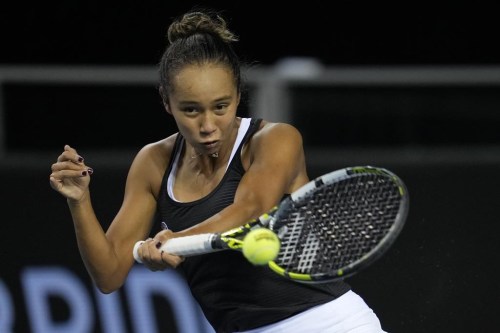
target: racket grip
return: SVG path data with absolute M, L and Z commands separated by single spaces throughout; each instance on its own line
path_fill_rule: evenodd
M 215 234 L 208 233 L 204 234 L 200 234 L 180 237 L 169 239 L 166 243 L 161 246 L 160 250 L 172 254 L 182 256 L 188 256 L 201 254 L 213 252 L 215 251 L 212 245 L 212 240 Z
M 212 241 L 214 234 L 206 233 L 208 234 L 202 234 L 187 236 L 180 237 L 171 239 L 161 246 L 160 250 L 171 254 L 182 256 L 188 256 L 202 254 L 216 251 L 212 246 Z M 145 241 L 139 241 L 135 243 L 133 250 L 133 257 L 138 263 L 142 263 L 142 261 L 138 254 L 138 249 Z

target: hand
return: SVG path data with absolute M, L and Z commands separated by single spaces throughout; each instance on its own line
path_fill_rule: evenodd
M 166 252 L 160 250 L 162 244 L 164 244 L 168 239 L 173 238 L 174 233 L 169 230 L 164 230 L 157 234 L 154 238 L 149 238 L 142 243 L 137 252 L 143 264 L 148 268 L 153 271 L 163 270 L 169 268 L 175 268 L 183 262 L 185 258 L 178 256 L 169 254 Z
M 63 153 L 58 158 L 56 163 L 52 164 L 51 168 L 52 172 L 49 179 L 51 187 L 68 199 L 76 201 L 80 201 L 88 191 L 88 187 L 90 182 L 90 176 L 93 172 L 93 169 L 85 165 L 83 157 L 78 155 L 77 151 L 68 145 L 65 145 Z

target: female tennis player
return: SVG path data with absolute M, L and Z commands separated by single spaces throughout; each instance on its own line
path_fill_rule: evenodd
M 208 320 L 216 332 L 327 332 L 352 333 L 383 332 L 379 319 L 361 297 L 344 281 L 314 285 L 289 281 L 270 271 L 268 266 L 253 266 L 237 251 L 224 251 L 185 258 L 158 251 L 159 247 L 169 238 L 209 232 L 221 232 L 243 224 L 272 208 L 284 197 L 309 181 L 307 174 L 301 134 L 292 125 L 236 116 L 242 88 L 241 64 L 231 44 L 238 40 L 219 13 L 208 10 L 189 12 L 174 20 L 168 30 L 169 43 L 159 63 L 160 81 L 159 89 L 166 111 L 176 122 L 178 132 L 162 140 L 145 145 L 137 154 L 129 170 L 122 206 L 107 230 L 103 229 L 93 210 L 89 185 L 93 171 L 76 149 L 67 145 L 51 168 L 50 186 L 66 198 L 71 214 L 82 259 L 96 286 L 104 293 L 111 293 L 121 287 L 134 263 L 132 250 L 136 241 L 148 238 L 138 252 L 143 263 L 151 270 L 177 269 L 181 272 Z M 168 229 L 152 235 L 154 223 L 166 223 Z

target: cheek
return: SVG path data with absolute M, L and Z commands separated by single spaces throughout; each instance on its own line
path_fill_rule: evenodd
M 192 131 L 194 127 L 188 123 L 184 122 L 185 121 L 180 121 L 176 120 L 176 123 L 179 130 L 180 131 L 184 134 L 187 135 Z
M 182 133 L 185 138 L 193 138 L 197 136 L 199 132 L 200 128 L 200 125 L 198 119 L 194 118 L 184 117 L 183 118 L 181 114 L 180 118 L 176 118 L 176 121 L 177 127 L 181 133 Z
M 236 124 L 236 117 L 233 115 L 229 116 L 230 115 L 225 115 L 228 117 L 224 117 L 218 124 L 218 128 L 222 131 L 220 132 L 225 133 L 226 136 L 230 136 L 232 132 L 232 131 Z
M 220 125 L 222 127 L 220 128 L 227 129 L 225 130 L 233 128 L 235 123 L 235 118 L 231 116 L 224 119 Z

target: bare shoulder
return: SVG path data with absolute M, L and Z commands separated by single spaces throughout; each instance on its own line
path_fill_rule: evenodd
M 283 144 L 291 144 L 297 146 L 302 146 L 302 136 L 300 132 L 296 127 L 292 125 L 287 123 L 262 121 L 261 126 L 254 136 L 254 140 L 258 143 L 264 143 L 269 144 L 275 142 Z
M 308 181 L 308 180 L 302 136 L 299 130 L 291 124 L 279 122 L 266 122 L 262 123 L 260 128 L 249 142 L 248 148 L 248 158 L 243 160 L 248 163 L 243 165 L 249 170 L 251 168 L 257 172 L 259 178 L 268 171 L 272 173 L 271 177 L 274 181 L 278 181 L 278 177 L 282 179 L 284 193 L 291 193 L 299 187 Z M 280 170 L 277 175 L 276 170 Z
M 304 156 L 302 136 L 299 130 L 294 126 L 287 123 L 263 121 L 259 129 L 248 143 L 245 152 L 249 153 L 249 161 L 254 161 L 260 157 L 265 157 L 266 161 L 269 156 L 275 156 L 283 160 L 289 158 L 295 161 L 302 161 Z
M 141 148 L 135 157 L 129 172 L 129 176 L 130 180 L 142 180 L 149 184 L 149 188 L 153 189 L 154 193 L 158 190 L 165 171 L 168 165 L 174 146 L 177 134 L 173 134 L 167 138 L 148 144 Z

